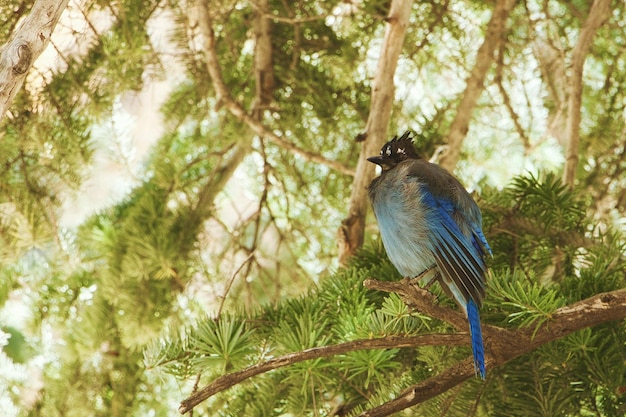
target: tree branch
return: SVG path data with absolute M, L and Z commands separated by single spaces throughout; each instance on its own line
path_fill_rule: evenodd
M 269 12 L 268 0 L 258 0 L 258 2 L 252 2 L 256 14 L 254 26 L 255 32 L 254 75 L 255 73 L 255 99 L 252 105 L 251 113 L 255 120 L 263 121 L 263 112 L 269 105 L 272 99 L 274 88 L 274 82 L 273 57 L 271 37 L 271 31 L 272 27 L 271 22 L 268 18 Z
M 0 50 L 0 119 L 5 115 L 10 106 L 12 101 L 22 86 L 28 72 L 32 65 L 45 49 L 49 42 L 53 31 L 69 1 L 65 0 L 58 1 L 52 0 L 37 0 L 31 11 L 17 28 L 8 41 Z
M 368 206 L 367 187 L 375 175 L 375 166 L 366 160 L 369 156 L 378 154 L 380 149 L 387 139 L 387 133 L 394 96 L 395 87 L 393 80 L 398 60 L 403 44 L 411 10 L 412 0 L 392 0 L 387 21 L 388 23 L 381 48 L 381 52 L 378 62 L 375 77 L 373 81 L 370 111 L 366 127 L 366 139 L 361 150 L 353 183 L 347 218 L 343 220 L 338 233 L 339 261 L 343 264 L 363 243 L 364 238 L 365 220 Z
M 488 25 L 484 40 L 477 52 L 475 64 L 466 82 L 466 86 L 454 120 L 453 120 L 448 137 L 448 151 L 443 154 L 439 164 L 448 171 L 453 172 L 459 157 L 462 143 L 467 133 L 473 110 L 484 88 L 484 79 L 492 63 L 495 53 L 502 42 L 506 27 L 506 21 L 511 11 L 516 4 L 516 0 L 497 0 L 493 12 L 492 17 Z
M 254 376 L 303 361 L 342 354 L 353 351 L 375 349 L 408 348 L 422 346 L 462 346 L 470 344 L 466 334 L 429 334 L 414 336 L 387 336 L 382 338 L 357 340 L 329 346 L 320 346 L 289 354 L 255 365 L 233 373 L 221 376 L 208 385 L 181 402 L 179 409 L 180 414 L 187 413 L 199 404 L 212 396 Z
M 533 53 L 537 60 L 541 74 L 541 78 L 546 88 L 547 98 L 543 101 L 549 104 L 547 123 L 547 133 L 558 141 L 563 146 L 565 146 L 566 140 L 564 136 L 564 128 L 567 110 L 567 78 L 563 53 L 562 49 L 556 46 L 549 36 L 550 31 L 540 30 L 534 26 L 534 22 L 529 19 L 529 24 L 535 34 L 533 41 Z M 545 36 L 542 32 L 546 32 Z
M 565 165 L 563 175 L 563 184 L 573 188 L 579 158 L 578 154 L 579 150 L 580 127 L 582 94 L 582 80 L 584 63 L 591 47 L 593 39 L 600 26 L 609 18 L 611 10 L 610 6 L 611 0 L 595 0 L 592 4 L 588 16 L 581 29 L 580 34 L 573 51 L 571 67 L 571 74 L 569 78 L 569 92 L 567 112 L 567 119 L 565 129 L 565 136 L 567 144 Z
M 489 325 L 483 325 L 487 367 L 492 369 L 502 365 L 545 344 L 564 337 L 576 331 L 611 321 L 626 319 L 626 288 L 607 293 L 602 293 L 557 310 L 553 313 L 552 318 L 544 323 L 537 329 L 533 327 L 511 330 Z M 420 346 L 465 346 L 469 344 L 468 332 L 450 334 L 429 334 L 413 336 L 387 336 L 382 338 L 357 340 L 329 346 L 316 347 L 278 357 L 220 377 L 181 402 L 179 411 L 182 415 L 212 396 L 254 376 L 303 361 L 338 355 L 353 351 L 369 349 L 412 348 Z M 408 388 L 393 400 L 363 413 L 361 417 L 383 417 L 421 403 L 458 385 L 475 375 L 472 358 L 468 357 L 445 370 L 439 374 Z M 432 296 L 425 296 L 424 291 L 412 291 L 417 288 L 406 279 L 398 282 L 385 282 L 369 279 L 364 282 L 365 287 L 399 293 L 411 307 L 418 306 L 425 313 L 449 323 L 458 328 L 466 328 L 465 320 L 461 313 L 432 303 Z
M 337 161 L 330 160 L 318 154 L 301 149 L 278 134 L 271 130 L 266 128 L 262 122 L 246 112 L 242 106 L 230 96 L 229 90 L 223 79 L 216 50 L 216 41 L 211 18 L 206 1 L 200 0 L 196 2 L 196 8 L 198 16 L 198 23 L 205 42 L 203 48 L 205 56 L 205 62 L 215 90 L 218 103 L 217 107 L 225 107 L 231 114 L 244 123 L 254 132 L 258 135 L 266 138 L 276 145 L 302 157 L 308 161 L 319 163 L 346 175 L 355 176 L 354 169 Z
M 622 320 L 626 318 L 626 288 L 607 293 L 602 293 L 557 310 L 548 321 L 541 326 L 535 333 L 535 327 L 527 327 L 516 331 L 512 331 L 494 326 L 483 326 L 483 335 L 485 342 L 486 364 L 488 368 L 494 368 L 502 365 L 543 345 L 566 336 L 576 331 L 611 321 Z M 472 358 L 467 359 L 452 366 L 440 374 L 419 383 L 407 389 L 393 400 L 360 414 L 361 417 L 384 417 L 421 403 L 442 393 L 472 377 L 474 373 Z

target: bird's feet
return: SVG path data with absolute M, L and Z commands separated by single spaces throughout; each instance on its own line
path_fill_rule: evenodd
M 432 284 L 436 279 L 437 275 L 438 274 L 434 273 L 436 268 L 436 264 L 433 264 L 416 276 L 410 279 L 411 285 L 416 285 L 422 288 L 427 290 Z M 424 280 L 428 275 L 432 275 L 428 279 L 423 286 L 419 286 L 420 281 Z

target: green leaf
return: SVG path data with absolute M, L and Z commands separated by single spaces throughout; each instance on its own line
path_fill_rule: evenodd
M 190 349 L 197 355 L 192 361 L 195 369 L 199 372 L 207 368 L 214 369 L 224 372 L 244 364 L 247 356 L 254 352 L 254 344 L 250 341 L 253 331 L 245 328 L 245 321 L 239 320 L 229 317 L 223 317 L 216 321 L 208 318 L 200 322 L 189 335 Z
M 546 287 L 538 283 L 531 281 L 517 271 L 511 274 L 509 270 L 493 271 L 495 278 L 491 280 L 489 286 L 490 292 L 488 299 L 490 304 L 496 303 L 503 307 L 508 307 L 507 322 L 512 323 L 518 323 L 520 327 L 525 327 L 535 323 L 537 328 L 547 320 L 551 318 L 552 312 L 565 305 L 567 300 L 560 293 L 557 287 Z
M 370 350 L 357 350 L 340 356 L 340 360 L 347 374 L 347 379 L 360 381 L 367 390 L 371 384 L 380 385 L 384 385 L 389 377 L 388 373 L 398 369 L 400 367 L 400 363 L 394 360 L 399 349 L 372 349 Z

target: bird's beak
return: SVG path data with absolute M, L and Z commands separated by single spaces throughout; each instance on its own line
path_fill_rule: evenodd
M 368 161 L 376 164 L 380 166 L 384 165 L 383 164 L 383 158 L 380 156 L 373 156 L 375 157 L 371 157 L 367 158 Z

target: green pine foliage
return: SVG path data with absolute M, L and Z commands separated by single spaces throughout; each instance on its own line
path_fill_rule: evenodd
M 280 356 L 356 340 L 453 332 L 451 326 L 408 308 L 398 295 L 366 290 L 361 283 L 368 278 L 391 281 L 401 278 L 385 257 L 373 217 L 368 218 L 365 248 L 344 269 L 336 266 L 336 232 L 346 213 L 353 178 L 259 137 L 219 102 L 209 73 L 193 2 L 85 1 L 71 4 L 72 14 L 50 46 L 57 58 L 33 69 L 0 125 L 0 307 L 0 361 L 0 410 L 28 416 L 174 416 L 180 400 L 215 378 Z M 594 295 L 626 287 L 624 104 L 625 100 L 624 3 L 613 1 L 610 19 L 599 29 L 585 63 L 577 186 L 572 191 L 560 183 L 562 147 L 553 136 L 565 89 L 554 70 L 545 74 L 536 51 L 549 43 L 567 66 L 590 2 L 522 1 L 511 12 L 499 51 L 472 116 L 457 173 L 464 183 L 477 189 L 486 233 L 494 253 L 482 318 L 485 323 L 510 328 L 540 329 L 558 308 Z M 366 128 L 377 52 L 385 31 L 389 1 L 270 1 L 273 85 L 259 117 L 264 126 L 298 148 L 354 169 L 361 145 L 353 139 Z M 625 416 L 626 330 L 622 321 L 576 332 L 496 369 L 489 369 L 486 383 L 473 379 L 402 414 L 426 416 Z M 195 410 L 196 416 L 353 415 L 395 398 L 406 387 L 433 376 L 470 355 L 469 347 L 426 347 L 357 350 L 301 362 L 255 376 L 209 399 Z M 420 153 L 429 158 L 445 144 L 493 6 L 485 1 L 415 1 L 397 73 L 390 133 L 415 129 Z M 147 156 L 133 165 L 134 184 L 124 197 L 88 217 L 76 230 L 60 229 L 59 218 L 68 195 L 80 192 L 108 142 L 129 98 L 170 77 L 174 85 L 160 107 L 164 130 Z M 229 94 L 249 114 L 257 100 L 254 47 L 258 2 L 209 2 L 218 59 Z M 4 44 L 34 1 L 0 3 L 0 43 Z M 456 308 L 436 284 L 429 288 L 442 306 Z M 17 303 L 23 311 L 17 324 L 7 324 Z M 527 169 L 532 173 L 509 178 Z
M 182 333 L 180 341 L 161 341 L 161 349 L 150 349 L 145 359 L 150 369 L 165 364 L 167 370 L 180 377 L 180 368 L 201 373 L 205 384 L 216 377 L 269 359 L 315 347 L 384 336 L 450 332 L 449 326 L 418 313 L 410 311 L 397 295 L 366 290 L 361 284 L 365 278 L 393 280 L 400 278 L 386 258 L 380 244 L 374 244 L 354 258 L 350 266 L 325 279 L 305 296 L 285 300 L 274 306 L 216 319 L 204 318 L 192 330 Z M 490 262 L 492 271 L 482 315 L 483 322 L 510 328 L 540 327 L 550 320 L 552 313 L 562 306 L 582 299 L 600 290 L 595 281 L 602 281 L 602 292 L 624 287 L 624 258 L 620 242 L 586 232 L 585 224 L 590 221 L 584 209 L 584 199 L 563 187 L 549 174 L 542 180 L 529 175 L 516 178 L 505 191 L 485 201 L 486 230 L 502 219 L 498 213 L 529 213 L 535 220 L 532 228 L 517 231 L 515 238 L 525 244 L 517 244 L 507 231 L 487 233 L 495 253 L 506 253 L 507 245 L 516 244 L 519 250 L 515 268 L 510 269 L 508 257 L 497 256 Z M 467 415 L 467 407 L 474 408 L 472 415 L 528 416 L 589 415 L 618 416 L 626 406 L 621 390 L 626 376 L 623 323 L 610 323 L 591 329 L 586 329 L 547 345 L 500 368 L 488 370 L 489 378 L 483 387 L 478 380 L 469 381 L 441 398 L 424 403 L 413 410 L 420 415 L 438 415 L 445 409 L 448 415 Z M 339 408 L 356 413 L 389 399 L 411 384 L 434 375 L 470 354 L 469 348 L 421 347 L 416 349 L 386 349 L 356 350 L 338 355 L 300 362 L 256 377 L 217 395 L 200 408 L 230 415 L 330 415 Z M 539 249 L 549 254 L 559 242 L 574 255 L 564 258 L 564 272 L 558 280 L 547 282 L 540 278 L 545 271 L 522 268 L 536 261 Z M 580 235 L 573 241 L 585 243 L 585 250 L 565 245 L 557 230 Z M 593 255 L 598 247 L 613 254 L 613 268 L 607 271 L 605 258 Z M 203 343 L 196 343 L 200 329 L 205 333 Z M 235 364 L 236 357 L 239 365 L 226 370 L 227 364 Z
M 217 374 L 223 374 L 244 364 L 246 356 L 251 354 L 252 350 L 249 343 L 252 334 L 252 330 L 245 330 L 245 323 L 229 318 L 222 318 L 217 321 L 203 320 L 187 335 L 189 348 L 195 355 L 190 365 L 196 373 L 200 373 L 207 369 L 217 369 Z

